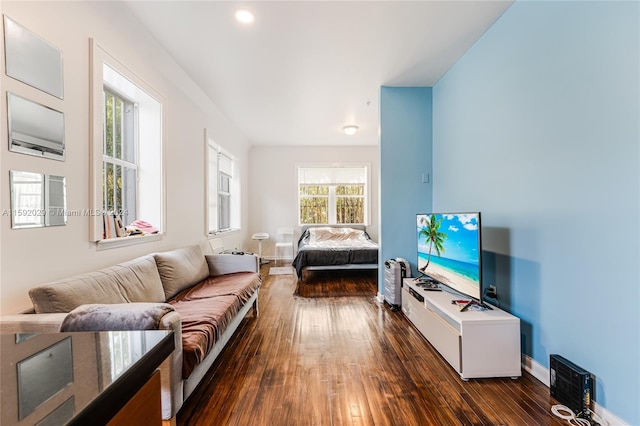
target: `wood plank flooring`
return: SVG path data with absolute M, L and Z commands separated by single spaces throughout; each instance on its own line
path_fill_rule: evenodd
M 294 275 L 268 275 L 270 264 L 262 266 L 263 283 L 259 298 L 260 314 L 257 319 L 250 312 L 197 390 L 186 402 L 176 418 L 179 425 L 566 425 L 549 412 L 553 401 L 549 395 L 549 389 L 527 373 L 517 380 L 506 378 L 463 381 L 402 314 L 376 302 L 377 271 L 317 271 L 308 273 L 300 284 Z

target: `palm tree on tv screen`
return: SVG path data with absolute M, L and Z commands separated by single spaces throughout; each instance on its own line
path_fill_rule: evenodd
M 444 249 L 444 242 L 447 238 L 447 234 L 443 232 L 440 232 L 440 228 L 442 220 L 442 217 L 437 220 L 435 215 L 431 215 L 428 221 L 424 218 L 421 219 L 422 228 L 419 232 L 419 236 L 424 236 L 429 243 L 427 262 L 425 266 L 419 269 L 423 274 L 429 265 L 432 251 L 434 248 L 439 258 Z

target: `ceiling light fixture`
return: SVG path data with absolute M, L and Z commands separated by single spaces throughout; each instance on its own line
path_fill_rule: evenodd
M 347 125 L 341 128 L 346 135 L 353 135 L 358 131 L 359 127 L 355 125 Z
M 250 24 L 254 22 L 255 18 L 253 14 L 249 11 L 244 9 L 239 9 L 241 10 L 236 11 L 235 16 L 238 21 L 244 24 Z

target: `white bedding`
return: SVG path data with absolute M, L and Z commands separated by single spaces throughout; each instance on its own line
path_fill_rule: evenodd
M 319 248 L 376 248 L 379 246 L 366 237 L 365 231 L 349 228 L 318 227 L 309 229 L 309 241 L 306 247 Z

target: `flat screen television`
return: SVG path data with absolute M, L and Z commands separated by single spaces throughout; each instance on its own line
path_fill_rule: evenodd
M 481 244 L 481 227 L 480 212 L 473 213 L 439 213 L 417 214 L 417 251 L 418 255 L 417 264 L 419 272 L 459 293 L 472 299 L 478 303 L 483 304 Z

